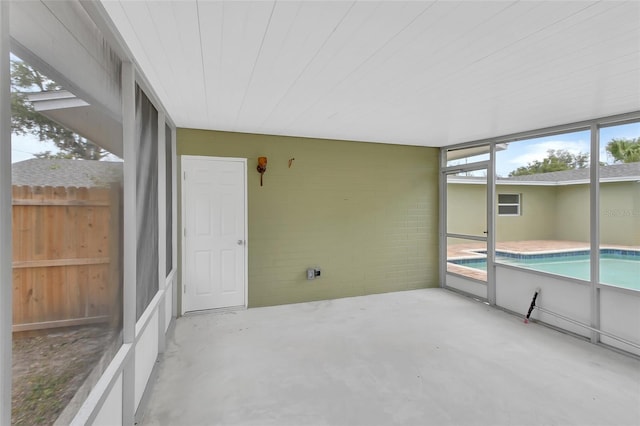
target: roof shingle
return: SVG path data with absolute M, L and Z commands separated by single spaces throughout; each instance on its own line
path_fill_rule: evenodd
M 515 181 L 538 182 L 567 182 L 574 181 L 589 180 L 590 168 L 576 169 L 563 171 L 508 177 L 500 177 L 497 181 Z M 629 163 L 608 165 L 600 167 L 600 179 L 630 178 L 636 177 L 640 179 L 640 162 L 636 163 Z
M 111 183 L 121 181 L 123 163 L 119 162 L 61 159 L 30 159 L 12 164 L 12 185 L 24 186 L 85 187 L 102 187 L 107 186 Z

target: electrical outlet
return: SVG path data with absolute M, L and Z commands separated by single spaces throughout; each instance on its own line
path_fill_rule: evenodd
M 321 269 L 319 268 L 308 268 L 307 271 L 307 280 L 312 280 L 316 278 L 321 276 Z

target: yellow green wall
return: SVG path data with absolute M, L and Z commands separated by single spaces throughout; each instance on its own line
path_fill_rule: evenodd
M 438 149 L 432 148 L 207 131 L 190 129 L 177 129 L 177 155 L 193 155 L 248 158 L 248 193 L 249 307 L 264 306 L 438 286 Z M 259 183 L 260 176 L 255 169 L 259 155 L 269 157 L 263 188 Z M 310 281 L 306 280 L 307 267 L 321 267 L 323 277 Z M 287 161 L 295 157 L 290 169 Z
M 483 232 L 487 230 L 486 211 L 486 185 L 470 184 L 448 184 L 447 199 L 447 232 L 468 235 L 482 236 Z
M 640 246 L 640 184 L 633 182 L 605 182 L 600 185 L 600 244 L 615 244 L 629 246 Z M 558 239 L 588 242 L 590 238 L 589 233 L 590 226 L 589 211 L 589 185 L 575 185 L 561 186 L 557 188 L 556 223 L 556 234 Z
M 496 222 L 497 241 L 518 241 L 530 239 L 546 240 L 555 238 L 555 228 L 553 222 L 548 219 L 555 217 L 556 193 L 553 187 L 514 185 L 497 185 L 496 192 L 496 199 L 498 194 L 521 194 L 521 216 L 498 216 Z
M 497 241 L 517 241 L 531 239 L 553 239 L 555 234 L 555 226 L 546 219 L 555 216 L 555 191 L 553 187 L 544 187 L 497 185 L 496 194 L 521 194 L 522 205 L 521 216 L 498 216 L 496 221 L 497 233 Z M 448 206 L 447 210 L 448 232 L 482 236 L 487 227 L 486 216 L 486 185 L 448 183 L 447 202 Z
M 561 240 L 586 242 L 590 242 L 590 194 L 589 185 L 583 184 L 581 185 L 571 185 L 554 187 L 556 192 L 555 217 L 553 223 L 549 226 L 555 226 L 555 230 L 556 239 Z
M 496 220 L 497 234 L 497 241 L 543 240 L 559 240 L 588 242 L 590 238 L 590 201 L 589 184 L 560 186 L 506 185 L 497 185 L 496 193 L 520 193 L 522 198 L 522 216 L 498 216 Z M 640 184 L 635 182 L 601 183 L 600 196 L 600 236 L 602 244 L 608 244 L 630 246 L 640 246 Z M 479 212 L 485 205 L 486 190 L 484 186 L 467 184 L 448 184 L 448 212 L 449 232 L 472 233 L 486 226 L 486 213 Z M 459 229 L 466 232 L 454 230 Z
M 600 185 L 600 234 L 601 244 L 636 246 L 640 245 L 640 185 L 633 182 L 605 182 Z M 557 239 L 588 242 L 590 238 L 590 200 L 589 185 L 581 184 L 556 187 L 556 197 L 557 201 L 555 219 L 556 228 L 555 233 Z
M 601 244 L 618 244 L 634 246 L 640 246 L 640 183 L 634 182 L 603 183 L 601 186 L 600 197 L 600 224 L 601 232 L 600 234 Z

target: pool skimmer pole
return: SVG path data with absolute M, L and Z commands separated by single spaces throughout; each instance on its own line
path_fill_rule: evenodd
M 529 323 L 529 318 L 535 308 L 542 312 L 576 325 L 610 338 L 635 348 L 640 349 L 640 344 L 628 340 L 620 337 L 608 332 L 603 331 L 573 319 L 549 310 L 536 305 L 536 300 L 541 291 L 539 287 L 536 289 L 527 314 L 524 320 L 525 324 Z
M 524 320 L 524 322 L 526 325 L 529 321 L 530 316 L 536 306 L 536 300 L 538 296 L 541 291 L 540 287 L 536 288 L 536 289 L 532 300 L 526 316 Z

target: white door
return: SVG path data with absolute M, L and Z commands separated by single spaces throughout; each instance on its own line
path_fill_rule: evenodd
M 235 159 L 182 156 L 183 182 L 183 216 L 184 220 L 183 261 L 185 268 L 183 278 L 183 312 L 238 306 L 246 306 L 246 167 L 246 159 Z

